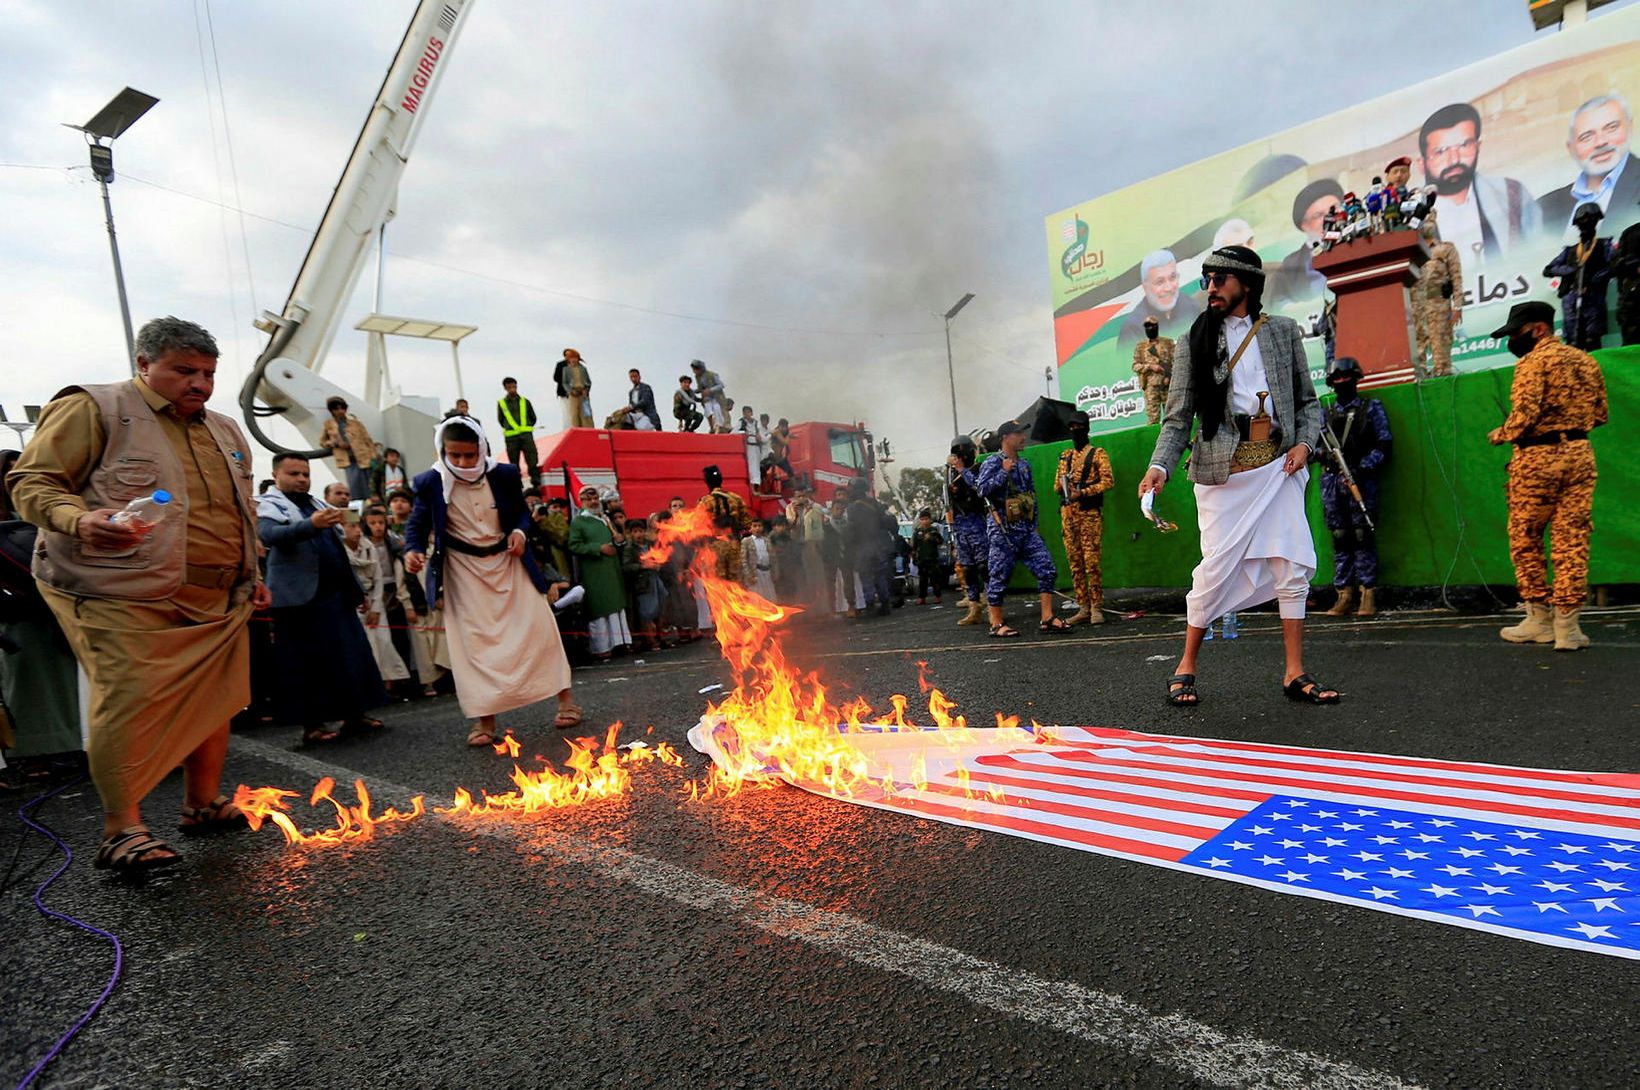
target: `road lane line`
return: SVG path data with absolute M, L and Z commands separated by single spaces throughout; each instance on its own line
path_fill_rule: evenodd
M 625 848 L 575 841 L 557 834 L 546 824 L 439 816 L 466 833 L 486 836 L 590 869 L 607 878 L 697 910 L 717 912 L 779 937 L 803 942 L 868 968 L 908 978 L 990 1010 L 1034 1023 L 1098 1045 L 1114 1047 L 1209 1084 L 1228 1087 L 1329 1088 L 1333 1090 L 1410 1090 L 1415 1086 L 1392 1075 L 1248 1036 L 1225 1032 L 1182 1015 L 1158 1013 L 1113 994 L 1015 969 L 852 916 L 726 882 Z M 378 796 L 391 792 L 399 805 L 421 792 L 430 806 L 448 806 L 452 801 L 239 735 L 232 751 L 317 777 L 330 776 L 344 784 L 363 777 Z

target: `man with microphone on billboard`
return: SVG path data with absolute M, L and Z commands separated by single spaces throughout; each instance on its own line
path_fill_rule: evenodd
M 1187 473 L 1195 486 L 1203 553 L 1187 597 L 1187 631 L 1182 658 L 1166 689 L 1169 705 L 1196 706 L 1196 661 L 1207 627 L 1216 617 L 1277 599 L 1286 658 L 1281 690 L 1291 700 L 1315 704 L 1337 703 L 1342 695 L 1305 672 L 1302 651 L 1306 599 L 1317 557 L 1305 512 L 1306 466 L 1321 434 L 1320 408 L 1304 353 L 1300 328 L 1292 319 L 1262 313 L 1265 271 L 1258 254 L 1245 246 L 1225 246 L 1204 259 L 1202 281 L 1208 303 L 1178 347 L 1168 401 L 1150 467 L 1139 487 L 1140 499 L 1163 488 L 1185 448 L 1194 422 L 1201 423 Z

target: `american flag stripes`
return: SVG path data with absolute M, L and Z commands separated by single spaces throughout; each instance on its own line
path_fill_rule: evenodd
M 872 779 L 897 785 L 847 796 L 847 801 L 1295 893 L 1547 943 L 1640 958 L 1640 775 L 1535 769 L 1092 728 L 1053 727 L 1034 734 L 1024 730 L 888 731 L 851 737 L 872 764 Z

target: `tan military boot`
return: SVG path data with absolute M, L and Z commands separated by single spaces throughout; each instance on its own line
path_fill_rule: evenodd
M 1580 609 L 1567 610 L 1555 609 L 1553 615 L 1552 625 L 1555 651 L 1575 651 L 1590 645 L 1592 641 L 1581 629 L 1579 625 Z
M 1369 587 L 1362 587 L 1360 591 L 1360 604 L 1356 616 L 1369 618 L 1378 615 L 1375 600 L 1375 588 Z
M 1354 611 L 1356 595 L 1355 588 L 1351 586 L 1346 586 L 1338 590 L 1338 597 L 1333 607 L 1326 611 L 1326 615 L 1339 617 L 1349 615 Z
M 1500 629 L 1500 635 L 1504 640 L 1514 643 L 1552 643 L 1556 637 L 1551 609 L 1548 605 L 1540 603 L 1525 603 L 1526 616 L 1520 624 Z
M 966 601 L 967 611 L 956 623 L 961 626 L 969 626 L 985 622 L 985 607 L 983 602 L 976 600 Z
M 1074 614 L 1066 619 L 1065 623 L 1069 626 L 1073 626 L 1090 622 L 1091 615 L 1087 607 L 1083 606 Z

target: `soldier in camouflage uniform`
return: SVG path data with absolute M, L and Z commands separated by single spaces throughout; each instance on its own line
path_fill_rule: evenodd
M 1171 379 L 1175 343 L 1173 339 L 1159 336 L 1159 321 L 1153 315 L 1144 320 L 1145 339 L 1135 345 L 1132 371 L 1139 377 L 1144 399 L 1148 422 L 1153 425 L 1159 422 L 1166 399 Z
M 740 541 L 749 529 L 749 510 L 743 498 L 724 489 L 722 473 L 718 466 L 711 465 L 704 468 L 704 479 L 709 491 L 699 502 L 698 507 L 709 509 L 717 537 L 710 544 L 717 558 L 716 573 L 720 579 L 739 582 L 741 572 Z
M 970 436 L 958 436 L 951 444 L 947 467 L 948 505 L 947 518 L 952 530 L 957 562 L 961 570 L 964 593 L 965 614 L 956 623 L 966 626 L 981 623 L 985 618 L 983 591 L 986 577 L 987 541 L 987 506 L 978 489 L 978 481 L 973 469 L 977 456 L 977 446 Z
M 1053 598 L 1058 572 L 1037 527 L 1037 500 L 1030 467 L 1020 456 L 1028 429 L 1017 420 L 1007 421 L 998 428 L 1001 450 L 983 465 L 977 479 L 979 490 L 991 507 L 991 520 L 988 526 L 988 572 L 986 596 L 990 620 L 990 635 L 995 638 L 1017 637 L 1020 633 L 1004 622 L 1003 605 L 1007 584 L 1017 563 L 1023 562 L 1037 579 L 1040 610 L 1039 631 L 1060 632 L 1070 627 L 1053 613 Z
M 1072 626 L 1080 623 L 1103 624 L 1101 558 L 1103 493 L 1115 483 L 1107 452 L 1089 442 L 1089 420 L 1086 413 L 1078 412 L 1071 417 L 1068 425 L 1073 445 L 1060 455 L 1055 485 L 1061 500 L 1063 541 L 1071 568 L 1074 592 L 1081 609 L 1066 622 Z
M 1554 309 L 1546 302 L 1533 301 L 1514 305 L 1505 324 L 1491 335 L 1508 339 L 1509 350 L 1519 358 L 1512 382 L 1510 415 L 1489 437 L 1492 444 L 1513 443 L 1507 478 L 1508 532 L 1511 555 L 1526 616 L 1521 624 L 1504 628 L 1500 633 L 1507 642 L 1554 643 L 1556 650 L 1576 651 L 1591 642 L 1579 627 L 1579 614 L 1586 595 L 1592 498 L 1598 472 L 1587 432 L 1607 421 L 1607 400 L 1600 366 L 1589 354 L 1561 343 L 1554 334 Z M 1551 530 L 1555 573 L 1552 589 L 1547 580 L 1544 547 L 1544 529 Z
M 1453 327 L 1460 322 L 1463 286 L 1461 260 L 1454 244 L 1440 240 L 1435 213 L 1431 212 L 1425 219 L 1420 229 L 1431 254 L 1411 291 L 1416 339 L 1415 369 L 1421 373 L 1442 376 L 1451 374 L 1451 347 L 1453 340 Z

